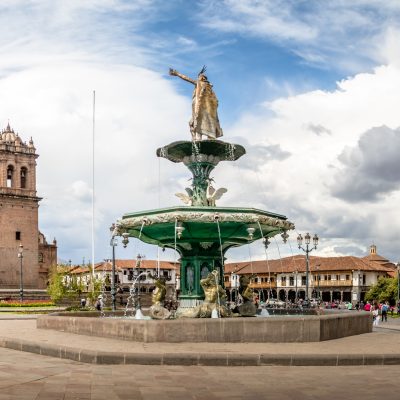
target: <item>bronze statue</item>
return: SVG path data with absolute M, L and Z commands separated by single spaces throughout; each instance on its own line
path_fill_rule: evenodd
M 217 112 L 218 100 L 212 88 L 212 84 L 208 80 L 206 75 L 204 73 L 206 68 L 205 65 L 199 73 L 197 80 L 192 79 L 184 75 L 173 69 L 169 68 L 169 74 L 172 76 L 177 76 L 186 81 L 195 85 L 192 100 L 192 117 L 189 123 L 193 141 L 197 141 L 202 140 L 202 135 L 206 136 L 209 139 L 215 139 L 224 135 L 220 126 Z
M 225 305 L 226 301 L 226 292 L 218 282 L 219 274 L 217 270 L 210 272 L 206 278 L 200 280 L 200 285 L 202 286 L 205 296 L 204 302 L 199 307 L 199 318 L 207 318 L 211 317 L 213 309 L 216 309 L 219 317 L 227 317 L 230 315 L 230 311 L 228 309 Z
M 250 285 L 251 281 L 254 277 L 254 275 L 241 275 L 239 281 L 240 284 L 239 289 L 239 293 L 243 299 L 243 303 L 238 307 L 239 313 L 242 316 L 254 316 L 257 309 L 253 301 L 254 299 L 254 291 Z
M 152 305 L 149 311 L 150 316 L 154 319 L 166 319 L 170 318 L 171 314 L 169 310 L 164 307 L 164 303 L 167 291 L 166 286 L 166 280 L 164 277 L 154 276 L 148 273 L 148 277 L 154 279 L 156 287 L 152 293 Z
M 149 277 L 154 279 L 155 281 L 156 288 L 152 293 L 152 304 L 155 305 L 159 305 L 163 306 L 164 304 L 165 299 L 167 290 L 166 287 L 166 278 L 162 277 L 153 276 L 149 274 Z
M 211 318 L 214 309 L 217 311 L 218 317 L 228 317 L 231 315 L 230 311 L 226 306 L 226 293 L 222 286 L 218 284 L 218 280 L 219 274 L 217 270 L 215 270 L 210 273 L 205 278 L 200 280 L 200 284 L 204 290 L 205 298 L 202 304 L 194 308 L 183 311 L 177 314 L 177 317 L 182 318 Z

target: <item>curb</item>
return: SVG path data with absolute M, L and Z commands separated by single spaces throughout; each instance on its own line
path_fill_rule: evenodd
M 83 363 L 108 365 L 115 364 L 130 365 L 134 364 L 141 365 L 209 366 L 335 366 L 378 365 L 400 365 L 400 354 L 278 354 L 226 353 L 138 353 L 97 351 L 47 344 L 43 344 L 32 341 L 4 338 L 0 338 L 0 347 L 58 358 L 71 360 Z

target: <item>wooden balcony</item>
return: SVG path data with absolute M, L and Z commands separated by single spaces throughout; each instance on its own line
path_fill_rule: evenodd
M 313 287 L 316 288 L 319 286 L 321 288 L 332 287 L 347 286 L 345 287 L 353 286 L 353 284 L 352 280 L 322 280 L 318 283 L 317 281 L 313 281 Z
M 276 282 L 269 283 L 265 282 L 262 282 L 258 283 L 251 283 L 250 286 L 251 288 L 256 289 L 271 289 L 276 288 Z

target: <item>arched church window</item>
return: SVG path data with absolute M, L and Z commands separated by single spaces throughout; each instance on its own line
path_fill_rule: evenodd
M 14 169 L 13 166 L 9 165 L 7 169 L 7 185 L 5 185 L 9 188 L 11 188 L 13 184 L 13 173 Z
M 20 173 L 20 180 L 21 188 L 26 188 L 27 176 L 27 169 L 24 167 L 22 167 Z

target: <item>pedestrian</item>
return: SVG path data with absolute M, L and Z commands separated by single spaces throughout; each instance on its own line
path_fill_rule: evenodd
M 371 311 L 371 305 L 369 301 L 368 300 L 364 307 L 364 310 L 367 311 Z
M 372 305 L 373 322 L 373 326 L 378 326 L 379 322 L 379 317 L 380 319 L 379 312 L 379 306 L 377 305 L 373 306 Z
M 101 311 L 102 311 L 104 303 L 103 302 L 103 297 L 100 295 L 97 300 L 95 304 L 95 306 L 96 310 Z
M 384 304 L 382 304 L 381 308 L 381 312 L 382 322 L 387 322 L 387 314 L 389 307 L 387 300 Z

